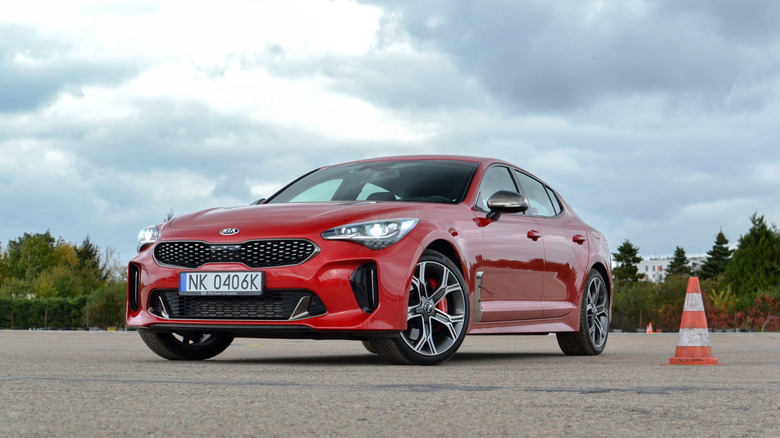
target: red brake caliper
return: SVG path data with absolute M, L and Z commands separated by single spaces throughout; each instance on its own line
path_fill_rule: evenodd
M 446 299 L 442 299 L 436 306 L 437 309 L 445 313 L 447 313 L 448 309 L 447 301 Z M 438 287 L 438 283 L 434 280 L 429 280 L 429 290 L 434 290 Z M 441 329 L 441 327 L 438 328 Z

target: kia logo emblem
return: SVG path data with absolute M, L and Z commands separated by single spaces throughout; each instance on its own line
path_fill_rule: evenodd
M 227 228 L 220 231 L 220 234 L 225 236 L 234 235 L 240 232 L 238 228 Z

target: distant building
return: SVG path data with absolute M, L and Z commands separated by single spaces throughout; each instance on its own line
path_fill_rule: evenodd
M 672 261 L 672 257 L 665 257 L 661 258 L 657 257 L 650 257 L 652 258 L 642 260 L 641 262 L 637 264 L 638 269 L 638 273 L 644 275 L 643 281 L 662 282 L 665 278 L 668 266 Z M 688 257 L 689 265 L 696 274 L 705 261 L 707 257 Z

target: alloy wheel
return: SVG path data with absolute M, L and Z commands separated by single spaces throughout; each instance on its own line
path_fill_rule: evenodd
M 609 321 L 609 315 L 607 291 L 605 283 L 599 276 L 592 277 L 587 289 L 587 303 L 586 313 L 588 333 L 593 346 L 600 350 L 606 341 Z
M 400 334 L 404 343 L 415 352 L 424 356 L 436 356 L 446 352 L 451 348 L 459 346 L 459 342 L 464 334 L 466 318 L 466 292 L 453 271 L 443 264 L 435 261 L 420 261 L 415 270 L 411 283 L 407 319 L 407 330 Z

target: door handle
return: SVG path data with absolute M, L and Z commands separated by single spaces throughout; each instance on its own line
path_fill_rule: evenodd
M 577 234 L 578 235 L 573 236 L 573 237 L 572 241 L 580 245 L 583 245 L 585 241 L 586 243 L 587 238 L 585 236 Z
M 529 232 L 528 230 L 527 236 L 528 238 L 534 240 L 532 241 L 536 241 L 543 236 L 542 235 L 539 231 L 534 230 L 530 230 Z

